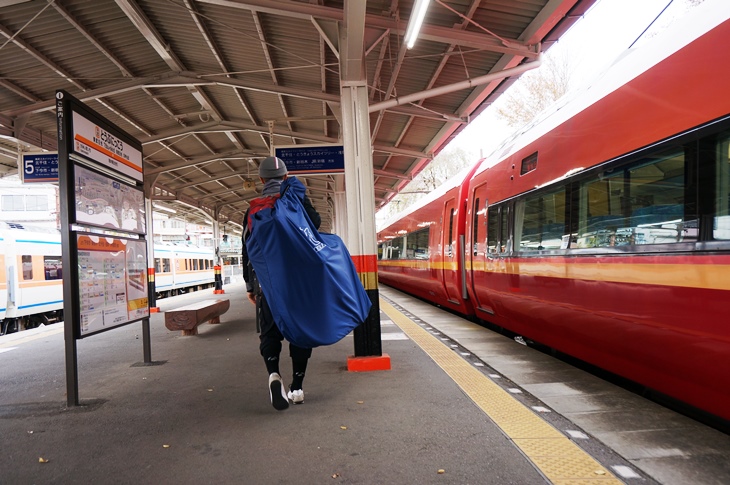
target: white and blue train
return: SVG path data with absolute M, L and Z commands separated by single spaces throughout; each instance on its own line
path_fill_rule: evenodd
M 22 224 L 0 222 L 0 335 L 63 321 L 63 278 L 61 257 L 62 251 L 61 236 L 58 230 L 26 226 Z M 166 243 L 155 244 L 156 296 L 160 298 L 214 286 L 215 281 L 214 266 L 214 253 L 212 249 Z

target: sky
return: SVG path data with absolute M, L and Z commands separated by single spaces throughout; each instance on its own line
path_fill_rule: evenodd
M 645 37 L 667 25 L 674 19 L 690 8 L 688 0 L 598 0 L 591 9 L 566 32 L 561 39 L 546 52 L 545 57 L 563 55 L 568 57 L 571 70 L 571 89 L 575 89 L 591 80 L 594 76 L 607 68 L 625 49 L 629 48 L 658 15 L 666 8 L 660 19 L 655 23 Z M 482 156 L 487 156 L 505 139 L 515 131 L 496 116 L 496 108 L 501 104 L 499 99 L 468 125 L 450 144 L 464 149 L 474 154 L 475 160 Z

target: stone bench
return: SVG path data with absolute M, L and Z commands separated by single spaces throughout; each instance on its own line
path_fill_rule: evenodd
M 202 323 L 208 321 L 212 324 L 220 323 L 220 316 L 227 312 L 230 306 L 229 299 L 219 299 L 217 300 L 206 300 L 188 305 L 172 310 L 165 312 L 165 326 L 170 330 L 181 330 L 183 335 L 198 335 L 197 327 Z

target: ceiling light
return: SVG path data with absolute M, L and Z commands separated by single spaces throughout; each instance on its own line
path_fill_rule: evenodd
M 414 7 L 411 13 L 411 15 L 404 40 L 408 49 L 411 49 L 414 45 L 417 38 L 428 8 L 429 0 L 416 0 Z
M 170 208 L 156 204 L 153 204 L 153 208 L 158 209 L 156 210 L 168 212 L 174 214 L 178 213 L 177 212 L 177 211 L 171 208 Z

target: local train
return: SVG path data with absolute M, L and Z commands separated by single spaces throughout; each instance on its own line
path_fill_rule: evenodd
M 585 90 L 559 103 L 490 156 L 464 171 L 389 222 L 377 233 L 379 281 L 471 318 L 477 319 L 637 383 L 657 396 L 727 425 L 730 415 L 730 139 L 730 63 L 723 60 L 730 41 L 730 9 L 724 1 L 697 6 L 695 15 L 638 49 L 630 50 Z
M 17 224 L 0 222 L 0 335 L 36 327 L 42 324 L 51 324 L 63 320 L 62 264 L 61 259 L 62 250 L 61 237 L 59 230 L 33 227 Z M 160 298 L 202 288 L 213 287 L 215 283 L 214 264 L 214 253 L 212 249 L 172 243 L 155 243 L 154 248 L 154 258 L 156 277 L 156 297 Z

